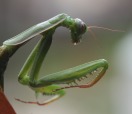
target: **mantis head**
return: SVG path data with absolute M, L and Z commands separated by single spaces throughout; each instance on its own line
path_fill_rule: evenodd
M 75 22 L 71 29 L 71 33 L 72 41 L 75 45 L 80 42 L 81 39 L 83 34 L 86 32 L 87 28 L 86 24 L 80 19 L 77 18 L 74 20 Z

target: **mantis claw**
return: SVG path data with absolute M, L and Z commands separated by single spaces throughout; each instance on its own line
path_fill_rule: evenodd
M 54 91 L 58 91 L 63 89 L 76 88 L 89 88 L 96 84 L 104 75 L 108 67 L 108 65 L 106 61 L 105 60 L 101 60 L 99 61 L 103 63 L 102 66 L 97 66 L 102 69 L 98 70 L 97 68 L 95 71 L 95 69 L 89 73 L 88 71 L 87 74 L 84 76 L 82 76 L 73 80 L 74 81 L 68 82 L 71 84 L 67 84 L 70 86 L 60 87 L 62 88 L 58 88 Z M 79 84 L 80 81 L 81 83 L 83 79 L 84 81 L 87 77 L 87 79 L 91 78 L 92 76 L 92 79 L 91 80 L 87 80 L 89 81 L 85 83 L 87 84 Z M 74 86 L 72 83 L 72 82 L 75 84 Z M 93 74 L 96 73 L 95 75 Z M 91 75 L 88 75 L 89 74 Z
M 33 104 L 37 105 L 42 106 L 46 105 L 60 98 L 62 96 L 57 95 L 48 100 L 43 103 L 37 102 L 39 101 L 35 102 L 31 101 L 26 101 L 16 98 L 14 99 L 22 103 L 29 104 Z

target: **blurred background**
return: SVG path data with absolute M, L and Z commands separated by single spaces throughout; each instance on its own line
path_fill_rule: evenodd
M 132 4 L 131 0 L 67 0 L 0 0 L 0 40 L 1 46 L 3 41 L 14 36 L 28 28 L 36 24 L 46 20 L 60 13 L 66 13 L 72 17 L 81 19 L 89 26 L 93 25 L 106 27 L 115 29 L 124 30 L 124 33 L 118 32 L 105 31 L 100 29 L 93 29 L 96 36 L 95 40 L 88 31 L 85 35 L 84 34 L 82 41 L 79 45 L 75 46 L 71 43 L 69 31 L 65 28 L 61 27 L 57 29 L 53 39 L 54 39 L 52 45 L 44 62 L 40 75 L 41 76 L 58 71 L 94 60 L 103 58 L 109 61 L 109 68 L 105 75 L 94 87 L 87 89 L 72 89 L 66 90 L 67 94 L 62 98 L 57 101 L 50 104 L 46 106 L 37 106 L 18 102 L 13 98 L 19 98 L 28 101 L 32 101 L 36 100 L 34 92 L 30 88 L 23 86 L 18 83 L 17 78 L 19 72 L 26 59 L 38 40 L 39 38 L 34 39 L 18 50 L 10 60 L 7 69 L 5 73 L 5 93 L 10 102 L 13 106 L 17 114 L 84 114 L 132 114 L 132 72 L 131 73 L 132 65 L 132 52 L 131 54 L 132 46 Z

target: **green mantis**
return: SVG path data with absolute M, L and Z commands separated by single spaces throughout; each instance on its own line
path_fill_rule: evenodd
M 52 98 L 48 100 L 43 103 L 35 102 L 29 102 L 23 101 L 19 99 L 15 99 L 21 102 L 28 103 L 36 104 L 40 105 L 44 105 L 54 101 L 65 95 L 65 93 L 64 89 L 71 88 L 88 88 L 92 86 L 99 81 L 106 71 L 108 67 L 108 65 L 107 61 L 103 59 L 97 60 L 87 63 L 71 68 L 55 73 L 44 76 L 41 78 L 39 78 L 39 73 L 42 63 L 43 62 L 50 47 L 52 42 L 52 38 L 55 31 L 59 26 L 67 27 L 70 30 L 71 34 L 71 39 L 74 44 L 75 44 L 79 43 L 81 39 L 83 34 L 87 31 L 87 27 L 83 21 L 77 18 L 75 19 L 72 18 L 66 14 L 60 14 L 52 18 L 47 21 L 43 22 L 32 27 L 12 38 L 4 42 L 3 45 L 5 47 L 13 53 L 14 52 L 21 46 L 26 43 L 30 40 L 35 36 L 40 34 L 43 36 L 42 37 L 33 50 L 27 59 L 23 67 L 20 72 L 18 77 L 18 81 L 22 84 L 28 86 L 33 90 L 34 90 L 36 94 L 40 93 L 44 95 L 53 95 L 53 98 Z M 84 84 L 78 84 L 77 80 L 78 81 L 85 80 L 86 76 L 88 78 L 94 74 L 99 69 L 101 70 L 88 82 Z M 66 85 L 62 87 L 58 85 L 64 84 Z M 67 85 L 70 84 L 72 85 Z

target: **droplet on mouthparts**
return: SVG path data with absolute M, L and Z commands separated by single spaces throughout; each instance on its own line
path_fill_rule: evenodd
M 76 41 L 74 44 L 75 45 L 77 45 Z

